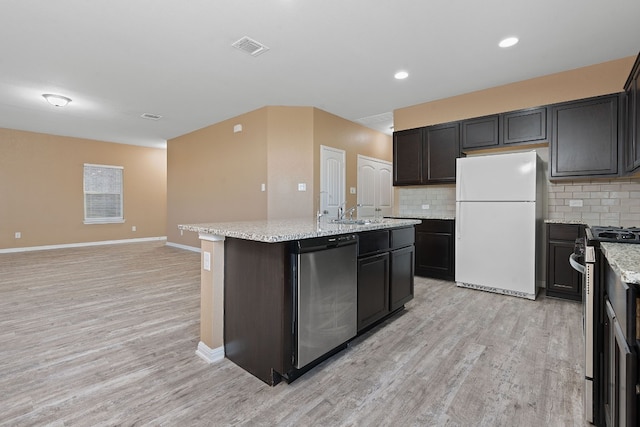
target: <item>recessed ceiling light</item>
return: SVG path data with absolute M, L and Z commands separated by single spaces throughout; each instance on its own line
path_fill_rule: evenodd
M 394 76 L 395 78 L 399 80 L 406 79 L 408 76 L 409 75 L 408 72 L 404 71 L 398 71 Z
M 499 42 L 499 46 L 502 48 L 505 48 L 513 46 L 519 42 L 519 39 L 516 37 L 509 37 L 504 39 Z
M 69 98 L 64 96 L 52 94 L 43 94 L 42 96 L 52 105 L 58 107 L 63 107 L 67 105 L 72 100 Z

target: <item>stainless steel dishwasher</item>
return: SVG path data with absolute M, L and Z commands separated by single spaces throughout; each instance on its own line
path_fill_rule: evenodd
M 357 236 L 352 234 L 300 240 L 296 242 L 294 250 L 294 299 L 293 331 L 296 342 L 294 348 L 294 367 L 299 369 L 346 343 L 357 334 Z

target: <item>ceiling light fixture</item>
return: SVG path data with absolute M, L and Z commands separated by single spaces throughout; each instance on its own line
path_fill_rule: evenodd
M 516 37 L 509 37 L 504 39 L 499 42 L 499 47 L 503 48 L 507 48 L 513 46 L 519 42 L 519 39 Z
M 64 96 L 52 94 L 44 94 L 42 95 L 47 101 L 47 102 L 54 106 L 59 107 L 63 107 L 67 105 L 72 100 L 69 98 Z
M 399 71 L 394 75 L 395 79 L 402 80 L 402 79 L 406 79 L 408 76 L 409 75 L 408 72 L 404 71 Z

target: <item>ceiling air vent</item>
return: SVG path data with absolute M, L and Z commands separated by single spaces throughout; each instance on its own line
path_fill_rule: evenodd
M 158 120 L 162 118 L 162 116 L 154 114 L 148 113 L 144 113 L 140 116 L 143 118 L 151 120 Z
M 257 56 L 265 52 L 270 49 L 268 47 L 246 36 L 232 44 L 232 46 L 249 54 L 253 56 Z

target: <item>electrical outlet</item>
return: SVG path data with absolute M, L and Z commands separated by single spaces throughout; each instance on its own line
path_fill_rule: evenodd
M 423 210 L 427 210 L 430 209 L 430 205 L 428 204 L 422 204 L 422 208 Z
M 131 228 L 132 232 L 136 232 L 137 230 L 136 226 L 132 226 Z
M 583 200 L 575 200 L 571 199 L 573 200 L 569 200 L 569 206 L 572 207 L 583 207 Z
M 15 239 L 20 239 L 21 237 L 21 232 L 15 232 Z
M 206 251 L 203 254 L 203 269 L 207 271 L 211 271 L 211 253 Z

